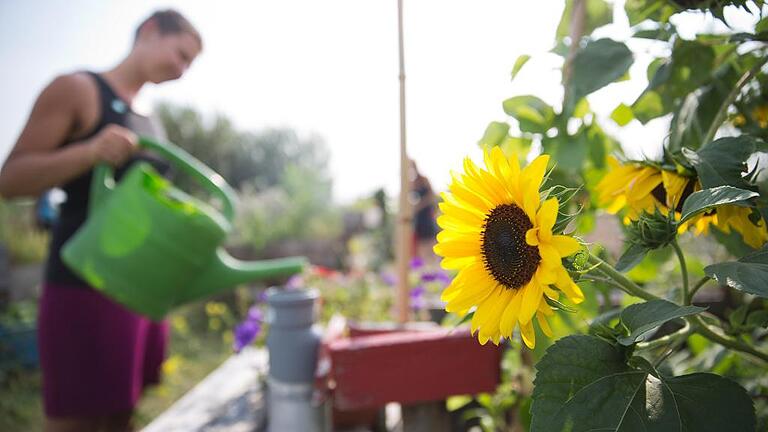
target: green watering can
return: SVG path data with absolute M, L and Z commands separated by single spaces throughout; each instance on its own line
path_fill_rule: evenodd
M 96 289 L 132 310 L 156 320 L 162 318 L 174 307 L 234 287 L 238 284 L 254 280 L 300 273 L 306 263 L 306 258 L 296 257 L 250 262 L 242 262 L 230 256 L 221 246 L 232 226 L 236 195 L 222 177 L 178 147 L 168 143 L 161 143 L 142 137 L 139 144 L 160 154 L 191 176 L 221 202 L 222 211 L 176 188 L 145 161 L 131 167 L 116 186 L 112 168 L 106 165 L 98 165 L 94 170 L 90 194 L 89 216 L 81 228 L 62 248 L 62 260 L 76 273 Z

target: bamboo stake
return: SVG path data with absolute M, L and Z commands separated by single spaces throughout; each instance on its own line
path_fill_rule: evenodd
M 400 109 L 400 193 L 399 204 L 397 257 L 397 319 L 400 324 L 406 323 L 409 319 L 409 290 L 408 275 L 410 256 L 412 210 L 409 199 L 410 191 L 409 172 L 409 162 L 407 154 L 406 137 L 405 92 L 404 46 L 403 29 L 403 0 L 398 0 L 398 22 L 399 56 Z

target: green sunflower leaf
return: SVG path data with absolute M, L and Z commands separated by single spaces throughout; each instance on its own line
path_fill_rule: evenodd
M 643 340 L 648 333 L 670 320 L 699 313 L 707 309 L 706 308 L 694 306 L 680 306 L 665 300 L 652 300 L 646 302 L 635 304 L 628 307 L 621 312 L 621 323 L 630 335 L 618 339 L 619 343 L 627 346 Z
M 511 74 L 511 79 L 513 80 L 520 71 L 525 64 L 530 60 L 531 56 L 529 55 L 523 54 L 525 55 L 520 55 L 515 62 Z
M 687 95 L 683 100 L 680 107 L 675 111 L 670 127 L 670 137 L 666 149 L 673 153 L 678 153 L 684 147 L 691 149 L 698 149 L 704 144 L 703 140 L 714 119 L 720 107 L 742 74 L 735 65 L 730 64 L 715 71 L 714 78 L 710 83 Z
M 573 60 L 568 89 L 569 96 L 567 100 L 570 105 L 566 111 L 571 112 L 576 103 L 582 98 L 594 92 L 619 79 L 625 75 L 634 61 L 633 54 L 624 43 L 605 38 L 590 42 L 582 50 L 578 51 Z
M 643 245 L 635 243 L 636 244 L 631 244 L 618 260 L 615 266 L 616 270 L 620 272 L 627 272 L 639 264 L 651 249 Z
M 492 121 L 486 128 L 483 136 L 478 143 L 482 147 L 493 148 L 491 147 L 499 146 L 505 139 L 509 135 L 507 135 L 510 128 L 509 124 L 502 122 Z
M 673 15 L 676 11 L 675 7 L 670 4 L 665 0 L 627 0 L 624 5 L 630 26 L 634 26 L 648 19 L 664 23 L 668 21 L 669 17 Z
M 751 254 L 747 255 L 736 261 L 726 262 L 715 264 L 705 267 L 705 274 L 723 284 L 729 286 L 735 289 L 766 298 L 768 298 L 768 286 L 765 281 L 768 281 L 768 245 L 764 245 L 762 249 Z
M 627 360 L 627 348 L 614 345 L 594 336 L 575 335 L 563 338 L 551 346 L 538 364 L 533 395 L 531 432 L 574 432 L 602 430 L 609 431 L 735 431 L 752 431 L 755 427 L 755 416 L 752 401 L 744 389 L 734 382 L 714 374 L 700 373 L 670 378 L 659 376 L 647 362 L 637 357 Z
M 634 119 L 634 115 L 632 109 L 628 106 L 622 103 L 614 109 L 610 117 L 616 123 L 620 126 L 624 126 L 630 123 Z
M 557 300 L 552 299 L 546 296 L 543 297 L 549 306 L 556 310 L 561 310 L 565 312 L 572 313 L 576 313 L 577 309 L 573 307 L 566 305 L 561 302 Z
M 747 169 L 746 162 L 761 146 L 762 142 L 750 136 L 743 135 L 738 137 L 721 138 L 710 143 L 704 143 L 704 146 L 695 152 L 686 148 L 682 148 L 682 152 L 694 167 L 698 175 L 703 188 L 712 188 L 718 186 L 728 185 L 742 188 L 746 188 L 747 184 L 743 176 Z
M 631 108 L 634 116 L 636 118 L 643 124 L 645 124 L 651 120 L 662 116 L 668 112 L 664 102 L 658 92 L 651 90 L 646 90 L 633 104 Z
M 759 196 L 759 193 L 730 186 L 719 186 L 708 189 L 701 190 L 690 195 L 685 201 L 682 208 L 682 215 L 679 223 L 682 224 L 697 214 L 722 205 L 737 203 Z
M 518 121 L 520 130 L 524 132 L 537 133 L 545 133 L 552 127 L 555 116 L 554 109 L 540 98 L 530 95 L 522 95 L 513 97 L 505 100 L 502 105 L 505 113 L 514 118 Z

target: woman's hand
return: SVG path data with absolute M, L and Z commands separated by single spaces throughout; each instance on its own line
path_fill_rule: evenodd
M 90 153 L 93 157 L 93 164 L 104 162 L 116 167 L 122 165 L 131 155 L 135 153 L 138 147 L 138 136 L 129 129 L 116 125 L 110 124 L 105 127 L 95 136 L 89 140 L 87 144 L 90 149 Z

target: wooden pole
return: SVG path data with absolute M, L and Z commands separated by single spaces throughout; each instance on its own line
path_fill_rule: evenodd
M 404 50 L 403 25 L 403 0 L 398 0 L 398 22 L 399 56 L 400 111 L 400 183 L 398 229 L 396 254 L 397 276 L 397 320 L 401 325 L 409 321 L 409 287 L 408 278 L 411 250 L 412 213 L 409 198 L 410 193 L 409 162 L 407 154 L 406 139 L 405 85 Z

